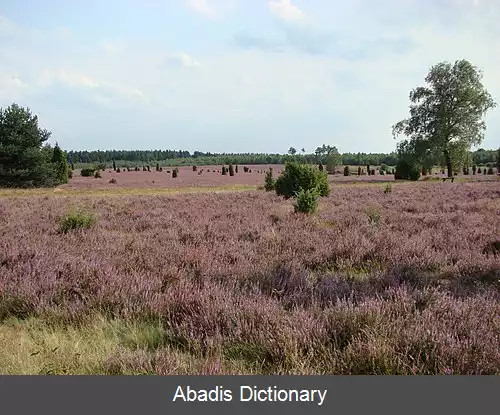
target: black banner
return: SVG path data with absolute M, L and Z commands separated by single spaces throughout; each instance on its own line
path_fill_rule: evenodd
M 419 414 L 489 414 L 498 412 L 500 384 L 500 377 L 424 376 L 405 377 L 311 376 L 292 377 L 288 376 L 176 376 L 167 377 L 133 376 L 112 377 L 97 376 L 0 376 L 0 414 L 118 414 L 122 415 L 160 413 L 191 414 L 277 414 L 283 411 L 288 415 L 303 413 L 314 414 Z

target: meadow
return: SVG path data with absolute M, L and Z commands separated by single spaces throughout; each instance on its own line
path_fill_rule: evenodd
M 318 212 L 312 215 L 294 213 L 293 202 L 261 189 L 265 167 L 252 166 L 252 173 L 222 176 L 207 165 L 202 175 L 185 166 L 176 179 L 164 172 L 102 172 L 102 178 L 76 176 L 56 190 L 0 191 L 0 373 L 34 374 L 500 374 L 500 188 L 497 175 L 460 178 L 454 183 L 431 180 L 398 183 L 390 176 L 331 176 L 331 195 L 320 200 Z M 91 218 L 88 228 L 60 232 L 61 220 L 70 212 L 79 212 Z

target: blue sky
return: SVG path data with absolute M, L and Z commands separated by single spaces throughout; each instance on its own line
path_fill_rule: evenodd
M 336 146 L 342 152 L 391 152 L 397 144 L 391 135 L 391 125 L 408 115 L 408 91 L 422 83 L 430 66 L 444 60 L 468 59 L 484 72 L 484 84 L 500 104 L 500 24 L 500 0 L 200 0 L 89 0 L 85 1 L 49 0 L 0 0 L 0 107 L 15 102 L 29 108 L 40 117 L 41 124 L 53 132 L 51 142 L 58 141 L 65 149 L 181 149 L 220 152 L 286 152 L 290 146 L 311 151 L 323 143 Z M 500 108 L 487 116 L 488 129 L 482 148 L 497 148 L 500 144 Z

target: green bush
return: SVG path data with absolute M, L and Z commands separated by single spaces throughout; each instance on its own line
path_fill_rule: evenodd
M 89 177 L 94 176 L 95 170 L 90 168 L 83 168 L 80 173 L 82 177 Z
M 102 178 L 102 177 L 99 170 L 97 170 L 96 172 L 95 170 L 94 178 Z
M 329 188 L 328 177 L 326 173 L 321 171 L 310 165 L 288 162 L 282 175 L 275 181 L 275 188 L 277 195 L 282 196 L 288 199 L 295 196 L 296 193 L 303 189 L 304 191 L 308 190 L 317 189 L 319 196 L 328 196 L 330 190 Z
M 70 213 L 66 215 L 60 219 L 59 228 L 59 233 L 65 234 L 71 231 L 81 229 L 89 229 L 95 224 L 96 220 L 94 216 L 89 213 L 78 212 L 74 213 Z
M 387 194 L 392 192 L 392 186 L 389 182 L 389 184 L 387 184 L 384 190 L 384 193 Z
M 275 181 L 273 177 L 273 169 L 271 168 L 269 168 L 265 175 L 265 183 L 264 187 L 266 191 L 271 191 L 275 190 Z
M 309 189 L 305 189 L 307 190 L 301 188 L 296 194 L 296 201 L 294 205 L 294 211 L 302 213 L 313 213 L 317 210 L 318 204 L 319 191 L 315 188 Z
M 234 169 L 232 164 L 230 164 L 229 167 L 229 174 L 230 176 L 234 176 Z
M 346 165 L 344 168 L 344 176 L 350 176 L 350 171 L 348 166 Z
M 404 159 L 400 159 L 396 165 L 395 176 L 395 180 L 409 180 L 416 181 L 420 179 L 421 169 L 415 164 L 413 164 L 408 161 Z

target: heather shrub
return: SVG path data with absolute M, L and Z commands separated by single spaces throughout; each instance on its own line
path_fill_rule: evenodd
M 307 190 L 317 189 L 319 196 L 328 196 L 329 192 L 329 186 L 327 174 L 309 165 L 294 163 L 287 163 L 283 174 L 275 181 L 275 189 L 278 196 L 283 196 L 287 199 L 293 197 L 300 189 Z
M 80 173 L 82 177 L 90 177 L 94 175 L 95 171 L 94 169 L 87 168 L 83 168 Z
M 89 229 L 95 224 L 96 220 L 93 214 L 81 212 L 77 212 L 75 213 L 70 213 L 61 218 L 59 222 L 59 233 L 65 234 L 71 231 L 81 229 Z
M 97 170 L 94 175 L 94 178 L 102 178 L 102 177 L 99 170 Z
M 319 193 L 316 188 L 308 189 L 301 189 L 296 193 L 296 200 L 294 204 L 294 211 L 302 213 L 313 213 L 317 210 L 318 204 Z
M 266 191 L 271 191 L 275 190 L 275 181 L 273 177 L 273 169 L 271 168 L 269 168 L 265 175 L 265 182 L 264 187 Z
M 346 165 L 344 168 L 344 176 L 350 176 L 350 171 L 348 166 Z
M 418 166 L 404 159 L 400 159 L 396 165 L 395 176 L 395 180 L 408 180 L 417 181 L 420 177 L 420 170 Z

